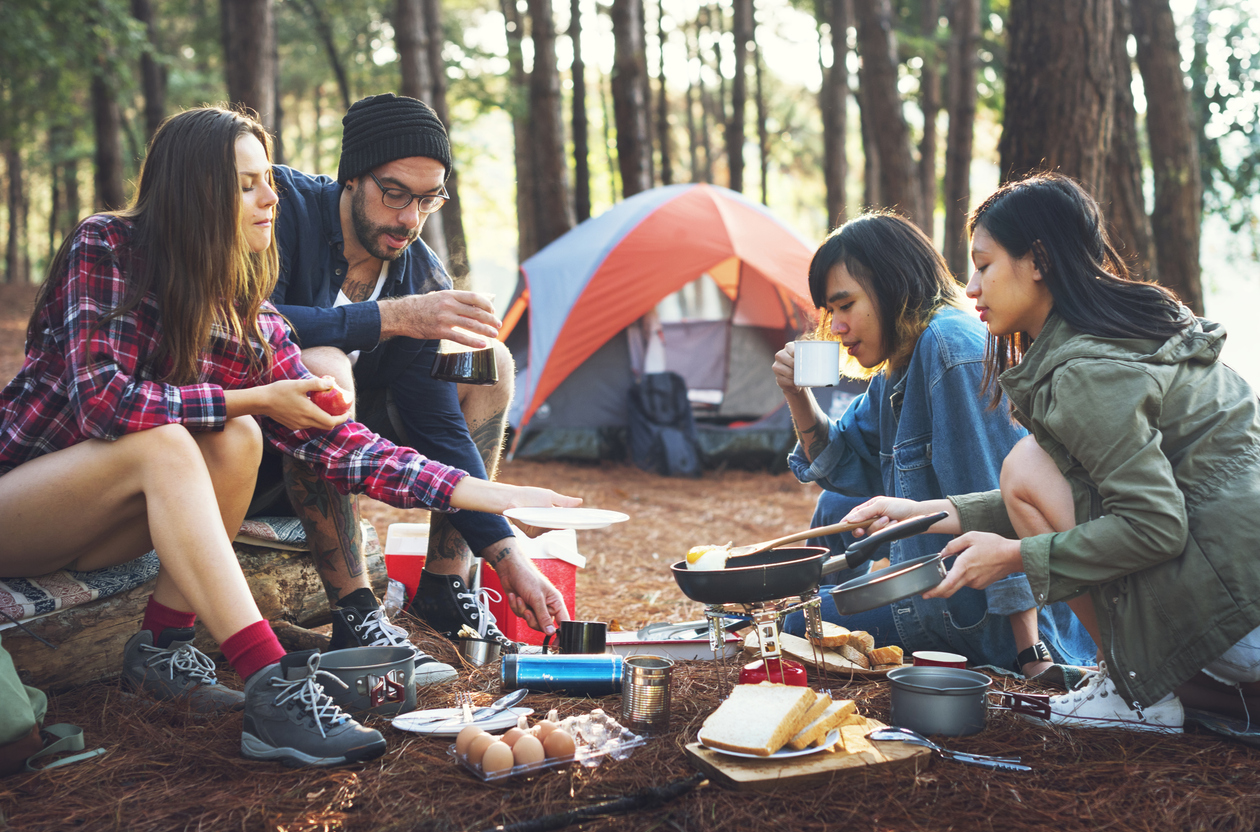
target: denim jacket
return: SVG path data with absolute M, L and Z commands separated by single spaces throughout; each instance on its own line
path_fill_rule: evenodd
M 379 305 L 373 301 L 333 307 L 348 270 L 339 211 L 342 185 L 327 176 L 312 176 L 278 164 L 272 168 L 280 201 L 274 232 L 280 260 L 280 276 L 270 299 L 289 321 L 301 347 L 329 346 L 361 353 L 355 367 L 356 385 L 390 389 L 409 443 L 426 456 L 486 479 L 485 464 L 471 437 L 461 412 L 455 384 L 431 379 L 429 373 L 439 342 L 400 337 L 381 342 Z M 390 263 L 380 298 L 400 297 L 453 288 L 452 282 L 434 252 L 419 238 Z M 450 514 L 450 520 L 475 553 L 513 534 L 506 520 L 496 515 L 466 511 Z
M 937 312 L 917 343 L 907 368 L 891 374 L 881 374 L 873 378 L 866 393 L 855 399 L 839 420 L 829 420 L 829 443 L 811 464 L 798 444 L 789 457 L 789 465 L 801 482 L 817 482 L 822 488 L 862 499 L 881 494 L 919 501 L 940 499 L 952 494 L 997 488 L 1003 459 L 1025 431 L 1013 423 L 1005 406 L 989 409 L 981 389 L 986 330 L 977 318 L 948 306 Z M 1009 576 L 982 591 L 964 588 L 949 599 L 925 599 L 918 595 L 893 604 L 894 620 L 905 645 L 930 644 L 932 631 L 946 621 L 959 630 L 971 630 L 969 642 L 987 656 L 970 656 L 973 660 L 1006 667 L 1014 665 L 1013 641 L 1007 616 L 1036 607 L 1027 578 L 1022 573 Z M 1059 655 L 1077 663 L 1093 657 L 1093 644 L 1065 605 L 1044 608 L 1039 615 L 1040 637 Z M 950 536 L 921 534 L 891 543 L 889 558 L 893 564 L 941 551 Z

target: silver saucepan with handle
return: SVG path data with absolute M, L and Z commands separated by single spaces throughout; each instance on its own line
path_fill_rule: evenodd
M 907 560 L 850 580 L 833 588 L 831 594 L 838 613 L 843 616 L 868 611 L 926 591 L 938 585 L 947 573 L 942 554 L 937 553 Z M 856 542 L 846 549 L 845 557 L 856 558 L 858 563 L 866 562 L 875 548 L 889 541 L 903 538 L 924 531 L 936 522 L 948 516 L 947 511 L 896 524 Z M 916 524 L 912 530 L 903 528 L 912 522 Z M 881 537 L 889 532 L 902 532 L 886 537 Z M 931 521 L 920 525 L 921 520 Z
M 948 515 L 941 512 L 905 520 L 863 538 L 841 554 L 828 558 L 826 549 L 819 547 L 786 547 L 728 559 L 725 568 L 705 571 L 688 569 L 685 560 L 672 564 L 671 571 L 680 589 L 688 598 L 707 604 L 752 604 L 797 596 L 817 589 L 825 575 L 864 564 L 883 543 L 920 533 Z

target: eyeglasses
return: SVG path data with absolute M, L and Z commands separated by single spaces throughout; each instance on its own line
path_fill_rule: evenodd
M 443 186 L 439 194 L 419 195 L 397 188 L 389 188 L 383 185 L 374 172 L 369 171 L 369 174 L 382 192 L 382 202 L 386 207 L 396 210 L 401 210 L 407 208 L 413 200 L 417 200 L 420 213 L 430 214 L 439 210 L 450 197 Z

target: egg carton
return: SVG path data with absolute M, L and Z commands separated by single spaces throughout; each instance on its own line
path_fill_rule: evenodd
M 526 774 L 532 774 L 576 762 L 586 766 L 598 766 L 606 756 L 616 753 L 616 759 L 623 759 L 629 756 L 630 752 L 646 743 L 646 737 L 635 735 L 628 739 L 622 739 L 615 748 L 605 748 L 597 749 L 586 743 L 581 737 L 575 738 L 576 750 L 574 754 L 553 758 L 548 758 L 536 763 L 517 765 L 503 771 L 488 775 L 483 771 L 481 765 L 472 763 L 468 760 L 466 755 L 459 754 L 454 743 L 450 744 L 447 750 L 448 756 L 461 765 L 478 779 L 484 782 L 497 782 Z

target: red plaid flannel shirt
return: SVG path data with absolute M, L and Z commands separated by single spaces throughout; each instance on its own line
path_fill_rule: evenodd
M 268 378 L 260 378 L 249 369 L 245 344 L 220 327 L 214 328 L 197 383 L 179 386 L 160 382 L 168 368 L 156 366 L 151 357 L 162 333 L 159 308 L 151 295 L 128 314 L 96 327 L 109 311 L 121 305 L 127 290 L 122 265 L 133 228 L 129 220 L 99 215 L 87 219 L 77 230 L 70 252 L 68 274 L 50 277 L 55 283 L 28 342 L 24 367 L 0 394 L 0 475 L 33 458 L 91 439 L 113 440 L 127 434 L 166 424 L 181 424 L 191 431 L 222 430 L 226 419 L 225 389 L 241 389 L 280 380 L 311 377 L 281 315 L 267 302 L 260 316 L 260 328 L 274 351 Z M 353 421 L 330 431 L 292 431 L 272 419 L 258 416 L 265 438 L 281 452 L 305 461 L 344 493 L 362 493 L 397 507 L 422 506 L 450 512 L 450 493 L 466 472 L 430 460 L 411 449 L 396 446 Z

